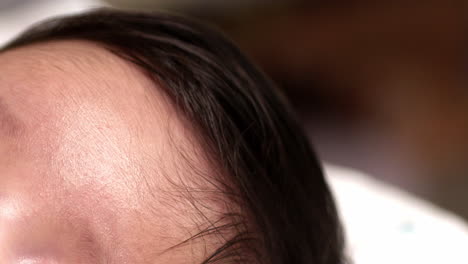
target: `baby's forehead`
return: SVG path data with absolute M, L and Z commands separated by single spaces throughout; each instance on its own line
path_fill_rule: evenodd
M 62 118 L 64 114 L 81 110 L 85 111 L 86 106 L 93 107 L 97 108 L 88 110 L 113 110 L 117 114 L 131 116 L 134 121 L 139 116 L 137 111 L 144 111 L 159 110 L 158 116 L 169 113 L 172 109 L 163 96 L 148 77 L 134 65 L 121 59 L 97 44 L 83 41 L 62 41 L 35 44 L 23 47 L 0 54 L 0 69 L 2 73 L 0 77 L 0 99 L 25 120 L 43 117 L 47 119 Z
M 160 86 L 149 78 L 137 67 L 95 44 L 81 41 L 63 41 L 30 45 L 0 54 L 0 120 L 1 124 L 0 151 L 0 217 L 2 221 L 2 197 L 13 197 L 24 211 L 18 214 L 32 225 L 36 223 L 42 229 L 51 233 L 68 221 L 81 225 L 85 223 L 98 230 L 114 229 L 115 234 L 95 234 L 104 243 L 141 231 L 138 244 L 155 244 L 155 234 L 175 239 L 157 243 L 167 246 L 184 238 L 186 230 L 178 226 L 192 226 L 195 220 L 187 216 L 173 218 L 180 215 L 176 210 L 188 211 L 180 200 L 183 194 L 177 194 L 177 183 L 182 183 L 196 188 L 200 182 L 195 174 L 209 175 L 212 170 L 189 122 L 184 119 L 164 94 Z M 4 133 L 15 124 L 18 133 Z M 71 234 L 77 230 L 67 229 L 63 235 Z M 18 246 L 25 243 L 18 240 Z M 12 225 L 19 230 L 23 227 Z
M 203 150 L 199 147 L 191 125 L 180 114 L 166 97 L 159 86 L 135 66 L 94 43 L 82 41 L 62 41 L 36 44 L 0 54 L 0 92 L 2 116 L 1 121 L 5 131 L 14 126 L 20 131 L 0 141 L 1 149 L 8 151 L 10 158 L 16 155 L 15 160 L 29 159 L 42 164 L 45 170 L 52 175 L 58 174 L 72 181 L 84 179 L 76 175 L 90 174 L 95 176 L 91 179 L 103 182 L 109 173 L 121 174 L 123 179 L 138 179 L 142 174 L 153 175 L 157 172 L 180 174 L 181 161 L 177 152 L 183 152 L 184 157 L 193 157 L 194 167 L 201 168 L 208 167 L 201 159 Z M 100 174 L 104 178 L 98 180 Z

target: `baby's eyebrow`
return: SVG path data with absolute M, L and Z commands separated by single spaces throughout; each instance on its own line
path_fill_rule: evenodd
M 80 254 L 90 263 L 100 263 L 113 264 L 112 260 L 106 252 L 102 250 L 104 246 L 98 241 L 97 241 L 94 233 L 88 229 L 85 229 L 80 235 L 80 242 L 79 246 L 80 248 Z
M 0 133 L 6 136 L 10 136 L 12 137 L 16 136 L 22 131 L 23 127 L 23 123 L 15 116 L 11 110 L 6 104 L 4 101 L 4 99 L 0 97 Z

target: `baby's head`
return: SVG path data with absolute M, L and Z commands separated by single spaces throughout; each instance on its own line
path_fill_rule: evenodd
M 0 263 L 117 263 L 172 263 L 254 263 L 277 264 L 292 263 L 336 264 L 342 261 L 342 241 L 336 209 L 318 163 L 301 129 L 293 118 L 284 100 L 273 85 L 231 44 L 218 34 L 203 26 L 183 18 L 159 14 L 140 14 L 101 10 L 78 16 L 57 19 L 35 26 L 3 49 L 0 55 Z

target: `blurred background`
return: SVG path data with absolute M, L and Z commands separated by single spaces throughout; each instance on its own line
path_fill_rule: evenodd
M 299 113 L 321 159 L 327 162 L 357 169 L 430 201 L 468 219 L 468 152 L 468 102 L 466 43 L 467 2 L 462 0 L 389 0 L 385 1 L 347 0 L 190 0 L 60 0 L 0 0 L 0 45 L 31 23 L 56 14 L 76 12 L 92 7 L 105 6 L 146 10 L 162 10 L 191 15 L 210 22 L 223 30 L 274 80 L 289 97 Z

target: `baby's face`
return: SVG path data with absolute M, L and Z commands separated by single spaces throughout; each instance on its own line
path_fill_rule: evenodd
M 210 168 L 189 123 L 183 120 L 158 86 L 134 66 L 93 43 L 77 41 L 61 41 L 28 46 L 0 54 L 0 263 L 10 264 L 77 263 L 198 263 L 218 242 L 201 242 L 165 251 L 199 231 L 194 227 L 204 228 L 202 218 L 185 200 L 187 196 L 180 188 L 180 184 L 197 186 L 194 173 L 188 169 L 195 167 L 201 172 L 209 172 Z M 185 167 L 187 156 L 192 164 Z M 207 210 L 204 216 L 211 217 Z M 195 197 L 199 201 L 205 197 Z

